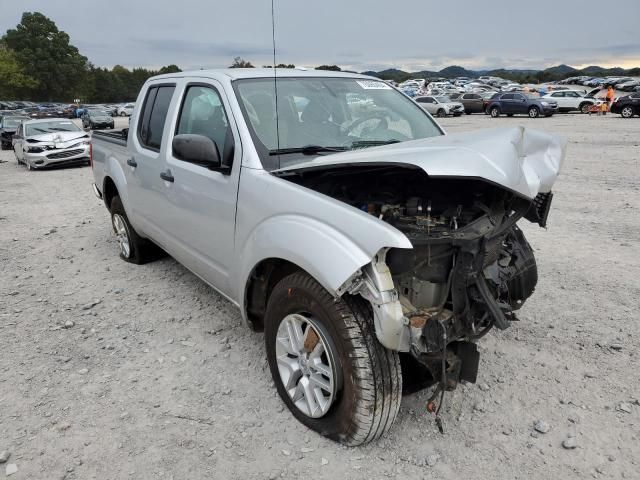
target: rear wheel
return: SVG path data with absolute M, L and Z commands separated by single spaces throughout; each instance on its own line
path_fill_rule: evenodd
M 622 108 L 621 112 L 620 112 L 622 117 L 625 118 L 629 118 L 633 117 L 634 113 L 633 108 L 629 106 L 625 106 L 627 107 Z
M 499 108 L 494 106 L 490 109 L 490 113 L 491 117 L 495 118 L 499 117 L 500 113 L 500 112 Z
M 139 236 L 130 223 L 119 196 L 115 196 L 111 201 L 110 209 L 112 221 L 112 226 L 120 247 L 120 257 L 125 261 L 136 264 L 143 264 L 156 259 L 160 257 L 163 252 L 155 245 L 151 242 Z
M 529 107 L 528 114 L 530 118 L 535 118 L 539 117 L 540 113 L 539 109 L 535 106 Z
M 398 412 L 401 398 L 402 380 L 398 353 L 386 349 L 376 339 L 370 305 L 360 297 L 345 296 L 337 301 L 318 283 L 306 273 L 298 272 L 283 278 L 275 287 L 269 299 L 265 315 L 265 338 L 267 359 L 279 395 L 295 417 L 306 426 L 331 439 L 350 445 L 359 445 L 377 439 L 390 429 Z

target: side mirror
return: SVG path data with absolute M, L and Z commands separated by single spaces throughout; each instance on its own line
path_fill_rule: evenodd
M 172 143 L 173 153 L 175 157 L 181 160 L 203 166 L 210 169 L 220 168 L 221 164 L 220 155 L 217 146 L 214 141 L 205 136 L 196 134 L 181 134 L 174 137 Z

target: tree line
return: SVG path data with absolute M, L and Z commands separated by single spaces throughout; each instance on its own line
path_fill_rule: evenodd
M 0 39 L 0 99 L 5 100 L 57 101 L 72 102 L 77 99 L 85 103 L 111 103 L 135 100 L 140 89 L 148 78 L 160 74 L 180 72 L 180 68 L 175 65 L 164 66 L 158 70 L 143 68 L 130 69 L 117 65 L 110 69 L 95 66 L 72 45 L 68 34 L 58 29 L 54 21 L 39 12 L 24 12 L 18 26 L 8 30 Z M 230 67 L 253 68 L 251 63 L 237 56 Z M 275 68 L 295 68 L 294 64 L 279 64 Z M 318 67 L 322 69 L 340 70 L 336 65 Z

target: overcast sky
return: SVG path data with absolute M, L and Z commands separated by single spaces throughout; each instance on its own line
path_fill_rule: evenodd
M 359 71 L 394 67 L 406 70 L 438 69 L 453 64 L 471 68 L 542 68 L 564 63 L 574 66 L 598 65 L 631 67 L 640 65 L 640 0 L 594 1 L 535 0 L 530 2 L 507 0 L 469 0 L 454 2 L 423 0 L 275 0 L 277 55 L 278 62 L 309 66 L 332 64 Z M 184 69 L 193 69 L 228 66 L 234 56 L 241 56 L 257 66 L 271 63 L 271 0 L 109 0 L 98 2 L 90 0 L 1 0 L 0 32 L 18 24 L 23 11 L 40 11 L 54 20 L 59 28 L 69 33 L 73 44 L 96 65 L 110 67 L 114 65 L 156 67 L 174 63 Z

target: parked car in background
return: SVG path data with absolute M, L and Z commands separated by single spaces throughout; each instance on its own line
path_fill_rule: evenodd
M 588 113 L 590 107 L 598 102 L 596 99 L 584 96 L 576 91 L 568 90 L 559 91 L 555 90 L 540 97 L 541 100 L 549 102 L 556 102 L 558 106 L 558 111 L 563 112 L 580 111 L 583 113 Z
M 81 118 L 83 127 L 92 130 L 102 128 L 107 128 L 114 129 L 114 120 L 108 111 L 102 110 L 91 109 L 84 112 Z
M 452 100 L 447 96 L 420 96 L 413 99 L 420 105 L 420 106 L 433 115 L 440 117 L 444 117 L 448 115 L 459 116 L 464 113 L 464 107 L 462 103 Z
M 640 86 L 640 80 L 638 80 L 632 79 L 632 80 L 625 82 L 618 83 L 615 88 L 618 90 L 623 91 L 630 91 L 628 92 L 634 91 L 636 87 Z
M 0 116 L 0 147 L 2 150 L 11 149 L 13 137 L 21 122 L 31 119 L 29 117 L 16 115 L 5 115 Z
M 630 118 L 636 115 L 640 116 L 640 91 L 624 97 L 617 98 L 611 106 L 610 112 L 620 114 L 624 118 Z
M 456 100 L 463 104 L 464 110 L 466 114 L 479 113 L 484 113 L 484 109 L 483 96 L 478 93 L 464 93 Z
M 134 103 L 128 103 L 118 107 L 116 112 L 118 116 L 131 116 L 133 112 L 134 107 Z
M 71 119 L 43 119 L 41 120 L 30 120 L 22 122 L 14 135 L 13 144 L 16 159 L 19 164 L 25 164 L 29 170 L 37 169 L 57 165 L 65 165 L 83 163 L 89 163 L 89 135 L 81 129 Z
M 502 113 L 511 116 L 518 114 L 523 114 L 527 115 L 531 118 L 536 118 L 542 115 L 547 116 L 551 116 L 558 110 L 558 106 L 557 102 L 526 95 L 521 93 L 503 93 L 494 98 L 489 101 L 486 112 L 493 117 L 499 117 Z

